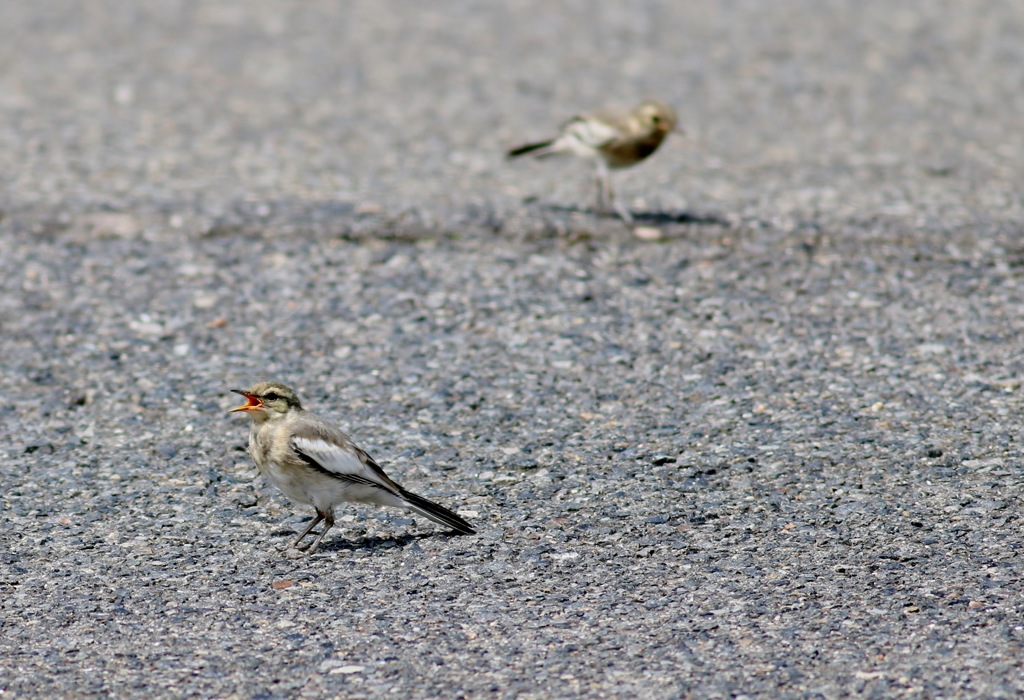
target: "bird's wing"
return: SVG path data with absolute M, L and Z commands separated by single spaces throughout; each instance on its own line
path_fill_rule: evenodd
M 620 136 L 619 129 L 613 124 L 606 120 L 592 116 L 581 116 L 572 119 L 564 124 L 561 139 L 573 139 L 590 148 L 599 148 L 611 142 Z
M 337 440 L 322 436 L 308 436 L 296 435 L 291 438 L 291 446 L 299 458 L 312 468 L 325 474 L 344 481 L 380 488 L 398 495 L 401 488 L 386 475 L 379 465 L 364 451 L 348 440 Z

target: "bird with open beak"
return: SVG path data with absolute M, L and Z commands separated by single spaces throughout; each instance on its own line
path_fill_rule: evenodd
M 473 528 L 465 519 L 448 509 L 407 490 L 388 477 L 379 465 L 346 434 L 327 421 L 304 409 L 295 391 L 280 382 L 267 381 L 258 383 L 245 390 L 231 390 L 245 397 L 247 402 L 229 411 L 246 413 L 251 419 L 248 450 L 259 471 L 295 503 L 314 507 L 315 517 L 291 545 L 302 550 L 300 543 L 322 522 L 323 528 L 312 543 L 305 547 L 311 553 L 316 550 L 335 522 L 334 508 L 342 502 L 354 502 L 406 508 L 460 534 L 474 534 Z

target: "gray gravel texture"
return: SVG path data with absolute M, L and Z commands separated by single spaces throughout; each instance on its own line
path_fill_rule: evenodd
M 1018 697 L 1024 694 L 1024 585 L 1020 432 L 1024 297 L 1021 173 L 1024 151 L 1024 5 L 1017 1 L 725 0 L 716 3 L 167 1 L 155 3 L 34 1 L 0 7 L 0 373 L 0 697 L 642 697 Z M 343 424 L 404 486 L 463 512 L 480 534 L 453 538 L 401 511 L 349 507 L 320 554 L 304 559 L 277 551 L 308 517 L 260 481 L 243 450 L 247 429 L 226 389 L 269 377 L 293 383 L 311 407 Z M 676 105 L 686 131 L 640 167 L 615 177 L 640 230 L 592 212 L 589 171 L 578 161 L 504 162 L 503 149 L 547 134 L 573 112 L 654 96 Z

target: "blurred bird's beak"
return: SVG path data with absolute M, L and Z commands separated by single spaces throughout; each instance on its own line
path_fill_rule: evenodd
M 263 407 L 263 405 L 259 398 L 242 390 L 232 389 L 232 392 L 242 395 L 247 399 L 247 403 L 229 410 L 229 412 L 236 412 L 257 410 Z

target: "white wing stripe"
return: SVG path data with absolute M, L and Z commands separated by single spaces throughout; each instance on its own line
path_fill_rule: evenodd
M 294 437 L 292 441 L 296 449 L 312 458 L 326 470 L 339 474 L 347 474 L 367 478 L 377 483 L 377 481 L 362 462 L 358 454 L 333 443 L 318 439 L 311 439 L 300 437 Z
M 615 139 L 618 133 L 614 127 L 594 119 L 583 119 L 573 123 L 569 128 L 566 135 L 574 138 L 584 145 L 593 148 L 598 148 Z

